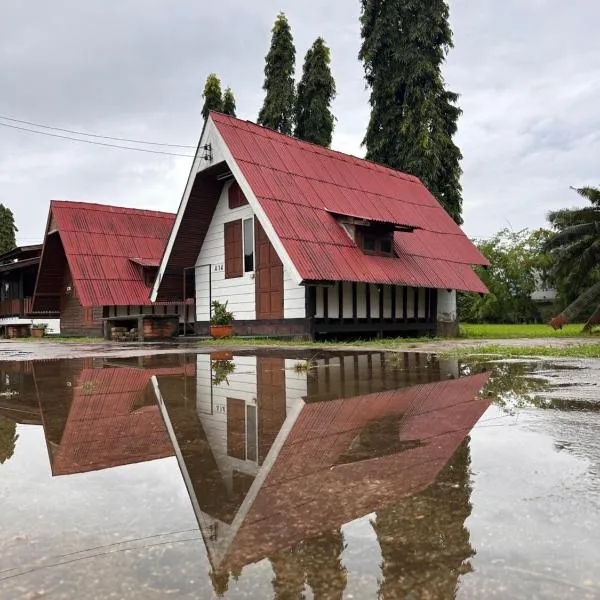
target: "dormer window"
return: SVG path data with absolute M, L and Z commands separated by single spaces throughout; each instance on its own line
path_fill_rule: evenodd
M 418 227 L 411 225 L 371 219 L 363 217 L 340 214 L 332 211 L 331 213 L 339 224 L 347 234 L 365 254 L 377 256 L 394 257 L 394 234 L 399 231 L 402 234 L 410 234 L 415 231 Z
M 373 226 L 368 227 L 357 227 L 356 234 L 356 241 L 365 254 L 383 256 L 393 256 L 393 229 L 379 227 Z

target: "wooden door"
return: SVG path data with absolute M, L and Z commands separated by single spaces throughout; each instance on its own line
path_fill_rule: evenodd
M 283 319 L 284 315 L 283 265 L 258 220 L 255 217 L 255 242 L 257 263 L 255 272 L 256 278 L 256 320 Z
M 286 419 L 285 361 L 281 358 L 259 357 L 257 361 L 257 395 L 258 417 L 258 436 L 259 464 L 262 464 Z

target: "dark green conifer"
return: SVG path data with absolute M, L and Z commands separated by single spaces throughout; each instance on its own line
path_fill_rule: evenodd
M 266 58 L 266 62 L 264 71 L 265 77 L 263 88 L 266 93 L 263 105 L 258 116 L 258 123 L 279 132 L 290 135 L 293 130 L 295 99 L 295 85 L 294 80 L 296 52 L 290 26 L 286 16 L 280 12 L 273 27 L 271 46 Z
M 326 45 L 323 38 L 319 37 L 308 51 L 305 58 L 302 79 L 298 85 L 295 115 L 296 126 L 294 135 L 299 138 L 326 147 L 331 145 L 335 119 L 331 109 L 331 104 L 336 94 L 336 85 L 330 69 L 330 50 Z
M 372 112 L 364 142 L 369 159 L 418 176 L 457 223 L 462 224 L 461 152 L 453 140 L 461 110 L 457 105 L 458 95 L 447 90 L 441 69 L 449 50 L 453 45 L 449 20 L 449 8 L 446 0 L 362 0 L 361 31 L 363 41 L 359 56 L 364 62 L 367 83 L 371 89 L 370 101 Z

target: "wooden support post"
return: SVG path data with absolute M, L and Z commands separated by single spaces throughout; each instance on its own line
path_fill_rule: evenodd
M 415 321 L 419 321 L 419 288 L 414 288 L 414 317 Z
M 378 286 L 379 298 L 379 314 L 380 330 L 380 334 L 383 335 L 384 313 L 384 292 L 385 288 L 382 284 Z
M 408 289 L 405 285 L 403 288 L 403 322 L 407 324 L 408 318 L 407 306 L 408 296 Z

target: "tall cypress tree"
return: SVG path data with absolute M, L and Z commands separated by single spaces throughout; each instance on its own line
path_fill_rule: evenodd
M 285 14 L 279 13 L 273 28 L 271 46 L 266 58 L 265 71 L 265 78 L 263 88 L 266 93 L 265 100 L 258 117 L 259 124 L 288 135 L 292 134 L 294 117 L 295 93 L 295 85 L 294 80 L 296 52 L 290 26 Z
M 15 224 L 14 216 L 11 210 L 0 203 L 0 254 L 10 251 L 16 247 L 16 241 L 15 234 L 18 230 Z
M 364 143 L 367 148 L 367 158 L 410 173 L 420 178 L 458 224 L 462 223 L 461 153 L 453 140 L 461 110 L 457 106 L 458 95 L 446 90 L 441 68 L 448 52 L 453 45 L 449 21 L 449 8 L 446 0 L 362 0 L 361 31 L 363 41 L 359 56 L 364 62 L 367 82 L 371 89 L 370 103 L 372 111 Z
M 223 109 L 223 100 L 221 87 L 221 83 L 216 74 L 212 73 L 207 78 L 203 94 L 204 102 L 202 113 L 203 118 L 206 120 L 210 111 L 212 110 L 221 112 Z
M 336 85 L 330 69 L 330 50 L 326 45 L 323 38 L 319 37 L 308 51 L 305 58 L 302 79 L 298 85 L 295 116 L 296 126 L 294 135 L 299 138 L 326 147 L 331 145 L 335 119 L 331 109 L 331 104 L 336 94 Z
M 230 87 L 228 87 L 225 91 L 223 98 L 223 113 L 235 117 L 236 115 L 236 104 L 235 97 Z

